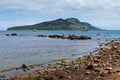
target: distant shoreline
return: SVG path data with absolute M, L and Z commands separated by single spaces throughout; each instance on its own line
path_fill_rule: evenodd
M 91 30 L 103 30 L 99 28 L 91 25 L 90 23 L 84 22 L 79 21 L 77 18 L 68 18 L 64 19 L 60 18 L 58 19 L 44 22 L 31 25 L 20 26 L 12 27 L 11 27 L 6 30 L 82 30 L 86 31 Z

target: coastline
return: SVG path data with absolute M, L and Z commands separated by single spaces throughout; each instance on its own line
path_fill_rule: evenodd
M 100 34 L 98 31 L 95 35 L 97 36 L 94 36 L 94 34 L 91 35 L 97 38 L 93 39 L 91 40 L 93 40 L 92 45 L 87 45 L 85 44 L 87 44 L 88 40 L 86 41 L 80 46 L 80 42 L 79 45 L 78 44 L 79 41 L 77 40 L 78 41 L 64 40 L 63 41 L 64 44 L 65 42 L 65 45 L 67 41 L 67 44 L 67 45 L 63 46 L 65 47 L 64 50 L 62 47 L 63 44 L 61 44 L 62 39 L 61 41 L 61 39 L 49 39 L 51 43 L 52 40 L 53 42 L 58 44 L 56 48 L 59 48 L 60 49 L 61 47 L 63 50 L 60 50 L 59 50 L 60 54 L 62 51 L 66 51 L 66 52 L 66 53 L 69 53 L 71 57 L 73 55 L 73 56 L 75 55 L 79 57 L 81 54 L 77 55 L 78 53 L 75 51 L 73 51 L 74 54 L 71 54 L 68 52 L 66 50 L 66 47 L 67 46 L 69 45 L 69 48 L 67 49 L 70 49 L 70 47 L 73 46 L 71 49 L 73 49 L 73 47 L 75 47 L 75 49 L 81 49 L 81 46 L 83 47 L 84 46 L 90 47 L 90 48 L 94 46 L 93 43 L 94 41 L 95 43 L 98 42 L 94 40 L 99 39 L 101 40 L 100 43 L 106 41 L 104 40 L 108 40 L 106 42 L 110 41 L 112 39 L 116 40 L 114 41 L 119 40 L 119 33 L 116 39 L 116 36 L 112 35 L 113 39 L 112 37 L 109 41 L 109 33 L 108 35 L 103 33 L 103 34 L 100 35 Z M 38 41 L 42 43 L 43 43 L 43 41 L 45 41 L 45 44 L 48 40 L 48 38 L 42 38 L 34 36 L 26 36 L 28 35 L 24 36 L 19 36 L 19 34 L 24 33 L 20 32 L 22 33 L 18 33 L 18 36 L 14 37 L 10 36 L 11 37 L 5 36 L 0 36 L 2 38 L 0 39 L 4 41 L 7 40 L 5 41 L 9 40 L 10 41 L 5 43 L 13 42 L 13 40 L 16 41 L 16 39 L 20 41 L 18 41 L 10 44 L 14 45 L 12 44 L 16 45 L 16 43 L 20 43 L 25 42 L 23 43 L 28 43 L 28 39 L 30 41 L 30 45 L 35 39 L 34 45 L 35 43 L 35 47 L 36 45 L 39 50 L 40 48 L 40 47 L 36 41 Z M 17 74 L 15 75 L 13 74 L 12 76 L 12 73 L 10 77 L 18 77 L 22 76 L 20 77 L 24 76 L 22 77 L 27 76 L 28 78 L 28 75 L 34 75 L 37 76 L 36 73 L 37 75 L 39 70 L 41 73 L 41 70 L 45 71 L 46 69 L 46 71 L 50 70 L 51 72 L 51 67 L 50 69 L 46 67 L 49 67 L 47 66 L 42 66 L 42 68 L 40 69 L 35 70 L 35 68 L 31 68 L 33 69 L 28 70 L 24 73 L 22 74 L 23 69 L 22 71 L 22 69 L 12 70 Z M 104 36 L 107 35 L 108 39 L 106 39 L 102 37 L 99 36 Z M 57 65 L 54 63 L 58 62 L 56 61 L 55 60 L 53 64 L 55 64 L 51 66 L 54 67 Z M 13 47 L 12 49 L 8 48 L 6 48 L 12 50 L 18 47 L 13 46 L 15 47 L 11 46 Z M 23 64 L 26 64 L 29 68 L 31 64 L 25 63 Z M 72 72 L 77 72 L 77 70 L 76 70 L 72 68 L 70 68 L 74 71 Z M 34 60 L 32 57 L 32 60 L 42 62 L 43 61 L 35 60 Z M 46 48 L 44 47 L 48 47 L 43 44 L 42 45 L 44 46 L 40 46 Z M 15 50 L 18 51 L 14 53 L 18 54 L 19 53 L 17 52 L 21 50 Z M 0 77 L 5 78 L 4 74 L 3 76 L 1 75 Z M 68 42 L 72 42 L 74 44 L 71 44 L 71 46 L 70 45 L 70 43 Z M 85 51 L 89 49 L 83 48 Z M 63 70 L 63 72 L 67 72 L 65 71 L 64 70 L 66 70 L 67 69 L 63 69 Z M 36 33 L 37 32 L 33 32 L 35 36 Z M 58 71 L 59 73 L 59 70 L 60 69 L 56 68 Z M 86 56 L 89 54 L 85 53 Z M 22 59 L 26 59 L 27 58 L 23 58 L 24 56 L 22 58 Z M 90 73 L 88 70 L 87 74 Z M 36 57 L 34 57 L 35 55 L 33 56 L 36 60 Z M 64 54 L 66 55 L 64 56 L 68 55 L 69 54 Z M 85 73 L 85 70 L 82 72 Z M 25 50 L 28 48 L 24 48 Z M 32 65 L 32 67 L 36 67 L 34 66 Z M 55 49 L 55 46 L 51 46 L 54 47 Z M 89 33 L 90 32 L 86 33 L 89 34 Z M 20 55 L 22 56 L 23 55 L 19 54 Z M 82 42 L 84 41 L 80 41 L 81 42 Z M 5 45 L 8 46 L 10 45 Z M 103 47 L 105 46 L 100 46 Z M 58 58 L 60 57 L 59 55 Z M 23 65 L 18 65 L 21 66 Z M 78 34 L 77 32 L 76 34 Z M 97 34 L 99 33 L 99 35 Z M 41 39 L 42 41 L 40 41 Z M 51 45 L 50 43 L 49 45 Z M 5 49 L 4 51 L 6 51 Z M 36 51 L 35 49 L 34 51 Z M 26 52 L 28 53 L 30 52 Z M 29 55 L 31 54 L 27 54 Z M 74 66 L 73 64 L 72 66 Z M 65 67 L 61 67 L 63 68 Z M 55 70 L 54 68 L 53 70 Z M 33 77 L 35 76 L 31 76 Z M 5 38 L 7 39 L 4 39 Z M 102 41 L 103 40 L 105 41 Z M 4 44 L 3 45 L 4 47 Z M 53 54 L 53 51 L 52 52 Z M 62 61 L 62 58 L 61 59 Z M 59 63 L 59 60 L 58 61 Z
M 56 63 L 54 67 L 49 66 L 46 68 L 42 70 L 37 70 L 36 73 L 33 73 L 21 75 L 12 77 L 10 80 L 30 80 L 36 78 L 37 76 L 41 76 L 38 78 L 41 78 L 43 80 L 74 80 L 105 80 L 119 80 L 120 78 L 120 42 L 118 41 L 113 41 L 106 43 L 100 48 L 92 52 L 95 53 L 95 52 L 98 53 L 94 55 L 90 53 L 90 54 L 82 58 L 77 58 L 74 60 L 70 62 L 68 62 L 68 59 L 63 59 L 57 62 Z

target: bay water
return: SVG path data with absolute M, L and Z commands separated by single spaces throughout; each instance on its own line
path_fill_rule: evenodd
M 20 67 L 23 64 L 29 64 L 27 65 L 34 64 L 38 64 L 48 62 L 54 60 L 58 60 L 64 58 L 76 58 L 85 55 L 89 54 L 89 52 L 99 47 L 99 44 L 106 41 L 107 40 L 119 40 L 120 38 L 120 32 L 119 30 L 115 30 L 93 31 L 81 31 L 77 30 L 73 31 L 69 30 L 46 30 L 26 31 L 19 31 L 15 30 L 17 31 L 0 31 L 0 69 L 7 69 L 16 67 Z M 46 35 L 52 35 L 54 34 L 61 35 L 63 34 L 67 36 L 70 35 L 78 35 L 78 36 L 82 35 L 86 35 L 92 37 L 92 39 L 90 40 L 76 40 L 58 39 L 54 39 L 46 37 L 41 37 L 35 36 L 39 34 Z M 12 34 L 10 33 L 15 33 L 19 36 L 6 36 L 6 34 Z

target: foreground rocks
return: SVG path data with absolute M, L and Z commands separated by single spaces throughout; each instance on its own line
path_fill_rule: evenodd
M 57 61 L 55 66 L 51 67 L 49 66 L 46 68 L 42 70 L 37 70 L 35 75 L 34 73 L 29 74 L 16 76 L 11 78 L 10 80 L 120 80 L 120 42 L 111 42 L 103 45 L 102 48 L 98 49 L 94 51 L 90 54 L 81 58 L 78 58 L 74 60 L 69 62 L 69 60 L 68 59 L 64 59 Z M 97 53 L 96 54 L 95 56 L 93 52 Z

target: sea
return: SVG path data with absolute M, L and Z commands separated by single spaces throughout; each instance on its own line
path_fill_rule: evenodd
M 8 31 L 0 31 L 0 70 L 5 69 L 9 69 L 17 67 L 19 67 L 23 64 L 31 65 L 34 64 L 39 64 L 46 63 L 51 61 L 58 60 L 64 58 L 74 59 L 80 57 L 82 57 L 89 54 L 92 51 L 101 46 L 98 46 L 102 43 L 113 40 L 120 40 L 120 31 L 118 30 L 111 30 L 93 31 L 88 31 L 70 30 L 37 30 L 33 31 L 33 30 L 13 30 Z M 78 35 L 76 36 L 84 35 L 92 37 L 92 39 L 88 40 L 76 40 L 60 39 L 56 39 L 45 37 L 39 37 L 36 35 L 62 35 L 64 34 L 65 36 L 72 35 Z M 6 36 L 6 34 L 10 34 L 15 33 L 18 35 L 16 36 Z

